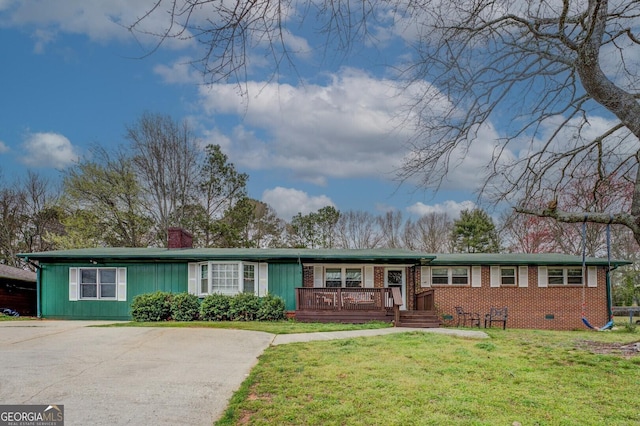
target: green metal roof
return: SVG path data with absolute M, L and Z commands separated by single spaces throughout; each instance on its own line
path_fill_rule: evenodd
M 438 254 L 436 258 L 431 264 L 436 265 L 523 265 L 582 265 L 582 257 L 570 255 L 554 253 L 535 254 L 517 253 L 504 253 L 500 254 L 492 253 L 471 253 L 469 254 Z M 608 265 L 608 260 L 603 258 L 587 257 L 584 262 L 589 265 Z M 619 266 L 633 263 L 625 260 L 612 259 L 610 263 L 614 266 Z
M 434 254 L 396 249 L 262 249 L 236 248 L 203 248 L 181 249 L 151 248 L 89 248 L 83 249 L 50 251 L 46 252 L 22 253 L 17 256 L 40 261 L 117 261 L 121 262 L 132 261 L 157 262 L 170 261 L 235 260 L 274 262 L 282 261 L 325 262 L 405 263 L 443 265 L 582 265 L 582 256 L 576 256 L 552 253 L 546 254 L 488 254 L 484 253 L 470 254 Z M 607 265 L 607 259 L 588 257 L 585 262 L 590 265 Z M 633 263 L 625 260 L 611 260 L 613 267 Z
M 47 261 L 97 260 L 104 261 L 126 261 L 131 260 L 152 262 L 173 261 L 230 260 L 261 261 L 285 261 L 290 260 L 312 262 L 371 262 L 394 263 L 427 263 L 436 257 L 434 255 L 406 250 L 390 249 L 341 250 L 335 249 L 265 249 L 233 248 L 204 248 L 182 249 L 150 248 L 91 248 L 85 249 L 65 250 L 19 254 L 18 256 L 32 260 Z

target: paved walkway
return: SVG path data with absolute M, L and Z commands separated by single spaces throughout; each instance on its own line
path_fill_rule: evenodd
M 328 332 L 305 333 L 293 334 L 286 334 L 276 335 L 270 345 L 277 345 L 300 342 L 305 342 L 321 340 L 330 340 L 360 337 L 384 335 L 405 332 L 419 332 L 443 334 L 467 338 L 483 339 L 489 337 L 485 332 L 478 330 L 473 330 L 446 328 L 416 328 L 395 327 L 391 328 L 359 330 Z

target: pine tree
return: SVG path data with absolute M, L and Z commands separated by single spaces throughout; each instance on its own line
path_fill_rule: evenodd
M 496 253 L 500 251 L 500 241 L 493 221 L 489 215 L 482 209 L 477 208 L 472 210 L 463 210 L 460 215 L 460 218 L 454 221 L 452 236 L 454 248 L 456 252 L 469 253 Z

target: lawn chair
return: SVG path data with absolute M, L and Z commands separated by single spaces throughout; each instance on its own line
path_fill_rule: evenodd
M 508 311 L 507 307 L 499 308 L 491 307 L 489 313 L 485 315 L 484 323 L 484 327 L 487 328 L 487 323 L 491 327 L 494 322 L 502 323 L 503 327 L 503 330 L 506 329 L 506 324 L 508 315 Z
M 480 329 L 480 317 L 479 313 L 466 312 L 461 306 L 455 307 L 457 318 L 457 322 L 456 326 L 459 327 L 461 322 L 463 326 L 466 326 L 466 322 L 469 321 L 471 326 L 477 325 Z

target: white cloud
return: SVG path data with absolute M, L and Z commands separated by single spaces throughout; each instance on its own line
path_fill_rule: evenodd
M 145 15 L 155 4 L 156 0 L 138 0 L 134 2 L 126 0 L 114 0 L 97 2 L 82 0 L 50 1 L 28 0 L 18 0 L 11 2 L 5 1 L 3 5 L 5 16 L 1 18 L 3 25 L 14 26 L 31 26 L 39 28 L 33 33 L 36 40 L 35 50 L 39 51 L 60 32 L 72 34 L 82 34 L 94 41 L 104 42 L 115 39 L 122 40 L 132 40 L 132 35 L 127 29 L 135 20 Z M 162 34 L 170 25 L 166 8 L 162 3 L 154 13 L 149 14 L 140 25 L 140 32 L 136 33 L 137 40 L 148 46 L 158 42 L 158 38 L 150 34 Z M 187 38 L 191 33 L 185 32 L 181 38 L 168 38 L 162 45 L 171 48 L 186 46 L 194 41 Z M 172 30 L 172 34 L 183 29 L 177 24 Z
M 46 133 L 33 133 L 28 135 L 23 144 L 23 148 L 26 153 L 22 158 L 22 162 L 28 166 L 39 167 L 48 167 L 61 169 L 68 166 L 78 159 L 78 155 L 70 141 L 64 135 L 48 132 Z
M 468 200 L 460 202 L 448 200 L 434 205 L 427 205 L 419 201 L 406 209 L 413 214 L 419 216 L 423 216 L 429 214 L 441 214 L 446 213 L 450 218 L 455 219 L 459 217 L 462 210 L 472 210 L 477 207 L 473 201 Z
M 200 90 L 204 111 L 211 116 L 225 114 L 243 117 L 243 124 L 235 129 L 230 155 L 239 165 L 252 168 L 284 168 L 292 171 L 296 178 L 311 182 L 326 182 L 327 178 L 384 177 L 392 178 L 394 170 L 399 167 L 406 152 L 404 145 L 411 131 L 397 116 L 398 111 L 407 103 L 407 99 L 391 80 L 373 78 L 362 70 L 344 69 L 330 76 L 326 85 L 312 84 L 293 85 L 258 82 L 247 82 L 249 100 L 238 95 L 238 86 L 230 84 L 215 84 Z
M 162 77 L 165 82 L 171 84 L 192 84 L 202 82 L 202 76 L 193 67 L 191 63 L 191 58 L 187 57 L 180 57 L 169 66 L 162 64 L 154 66 L 154 72 Z
M 10 150 L 8 146 L 2 141 L 0 139 L 0 154 L 8 152 Z
M 276 187 L 264 191 L 262 197 L 262 201 L 270 205 L 277 213 L 278 217 L 289 220 L 298 213 L 307 214 L 318 210 L 323 207 L 330 206 L 335 206 L 331 199 L 325 195 L 315 196 L 309 196 L 306 192 L 291 188 Z

